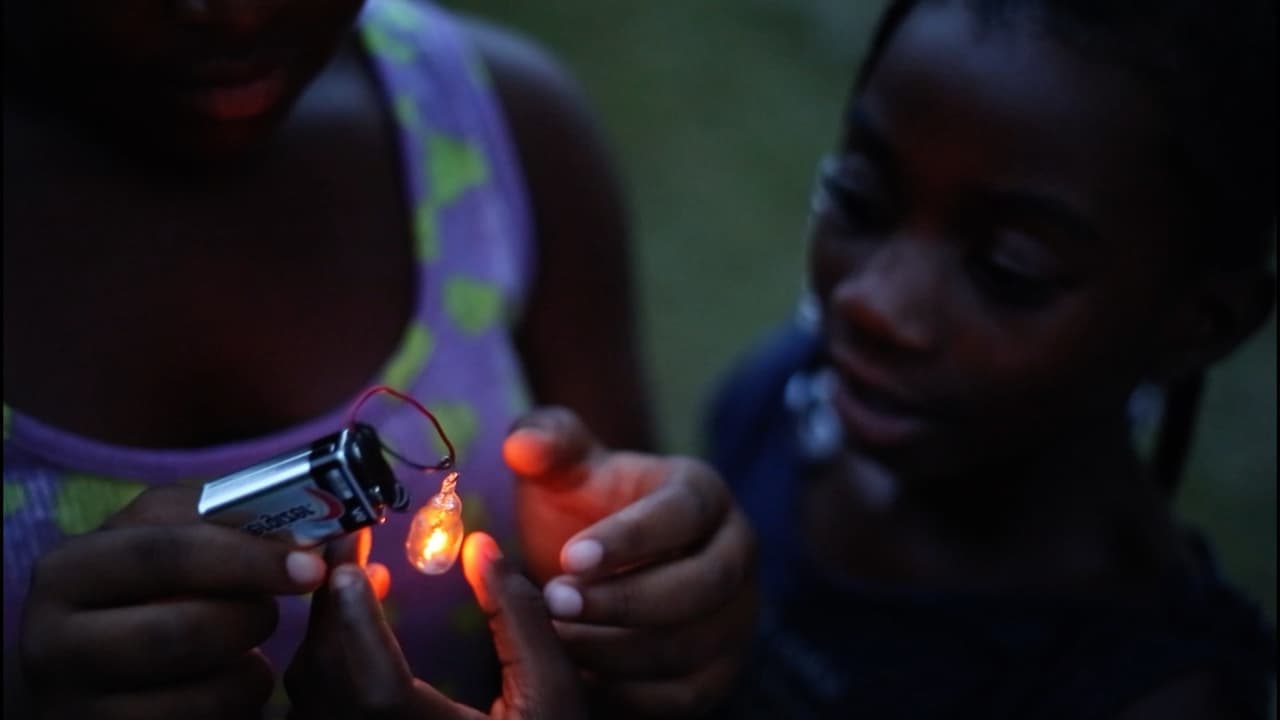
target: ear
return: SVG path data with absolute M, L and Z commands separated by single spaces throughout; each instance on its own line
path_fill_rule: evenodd
M 1162 354 L 1151 379 L 1164 383 L 1211 366 L 1229 354 L 1259 329 L 1269 316 L 1275 304 L 1276 290 L 1276 276 L 1272 271 L 1251 268 L 1247 270 L 1212 270 L 1197 282 L 1192 292 L 1184 294 L 1181 302 L 1170 315 L 1163 331 Z

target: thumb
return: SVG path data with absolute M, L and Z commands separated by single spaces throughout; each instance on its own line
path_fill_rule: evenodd
M 396 639 L 386 620 L 369 579 L 364 569 L 351 563 L 333 569 L 330 581 L 330 593 L 338 618 L 338 632 L 356 705 L 367 708 L 397 708 L 409 704 L 414 684 L 413 676 Z
M 354 533 L 335 539 L 327 544 L 324 551 L 325 562 L 331 569 L 346 564 L 355 564 L 364 570 L 372 586 L 376 599 L 383 600 L 390 590 L 390 574 L 387 567 L 379 563 L 369 563 L 373 540 L 372 528 L 366 527 Z
M 331 541 L 325 546 L 324 555 L 327 565 L 335 568 L 341 564 L 353 563 L 361 567 L 366 567 L 371 552 L 373 539 L 371 528 L 365 527 L 354 533 L 343 536 Z
M 563 407 L 546 407 L 533 410 L 517 421 L 503 444 L 502 452 L 507 465 L 518 475 L 525 479 L 540 480 L 565 480 L 564 474 L 573 471 L 575 467 L 587 463 L 604 450 L 593 435 L 573 412 Z
M 542 595 L 529 580 L 517 572 L 507 563 L 493 538 L 483 532 L 475 532 L 467 537 L 463 550 L 464 573 L 489 621 L 497 653 L 503 669 L 503 695 L 500 701 L 516 717 L 530 716 L 567 718 L 582 716 L 581 693 L 575 673 L 553 627 Z

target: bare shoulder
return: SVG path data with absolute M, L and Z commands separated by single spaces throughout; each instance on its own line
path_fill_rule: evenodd
M 1120 715 L 1119 720 L 1245 720 L 1244 712 L 1222 687 L 1215 674 L 1208 671 L 1195 671 L 1181 676 L 1142 698 Z
M 487 69 L 513 139 L 540 226 L 547 226 L 548 215 L 560 209 L 560 196 L 572 195 L 580 212 L 582 206 L 599 208 L 599 221 L 619 221 L 622 213 L 615 173 L 603 137 L 579 86 L 559 62 L 533 41 L 510 30 L 473 17 L 459 17 Z M 542 237 L 539 242 L 556 241 L 557 237 Z
M 616 447 L 645 448 L 651 444 L 648 410 L 634 324 L 628 244 L 628 225 L 620 184 L 609 149 L 580 88 L 565 69 L 537 44 L 508 30 L 477 19 L 460 18 L 487 69 L 502 107 L 516 150 L 532 210 L 537 247 L 536 277 L 516 336 L 536 403 L 564 405 L 576 411 L 603 442 Z M 591 352 L 566 353 L 566 332 L 572 327 L 572 344 Z
M 591 123 L 581 91 L 570 75 L 554 57 L 531 39 L 512 30 L 472 16 L 460 15 L 459 19 L 484 62 L 507 113 L 519 131 L 536 129 L 526 122 L 541 114 L 546 121 L 540 125 L 545 128 L 554 127 L 555 121 Z

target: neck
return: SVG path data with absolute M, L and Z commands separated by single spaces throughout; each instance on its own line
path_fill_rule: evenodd
M 819 556 L 843 574 L 868 579 L 975 590 L 1020 588 L 1114 588 L 1152 582 L 1168 571 L 1176 554 L 1166 497 L 1140 472 L 1122 415 L 1109 422 L 1094 424 L 1088 433 L 1074 435 L 1028 459 L 923 483 L 902 482 L 872 460 L 849 453 L 820 474 L 806 501 L 806 525 Z

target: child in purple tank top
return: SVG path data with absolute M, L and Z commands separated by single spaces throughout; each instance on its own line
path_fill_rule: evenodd
M 650 438 L 631 328 L 621 205 L 598 139 L 568 82 L 541 53 L 506 34 L 406 0 L 178 4 L 167 10 L 77 3 L 61 11 L 6 7 L 6 55 L 15 82 L 6 88 L 4 515 L 6 710 L 30 701 L 53 714 L 156 716 L 262 705 L 281 715 L 290 701 L 274 681 L 294 659 L 326 569 L 311 556 L 195 521 L 193 485 L 310 442 L 341 427 L 352 398 L 378 382 L 409 393 L 436 413 L 457 447 L 466 525 L 519 552 L 561 622 L 559 638 L 604 700 L 659 714 L 713 700 L 737 665 L 725 637 L 743 636 L 751 605 L 746 527 L 709 470 L 659 458 L 620 455 L 624 470 L 642 480 L 619 492 L 612 484 L 617 468 L 584 428 L 610 446 L 645 448 Z M 413 673 L 453 697 L 485 708 L 497 693 L 499 676 L 485 622 L 458 568 L 437 578 L 413 572 L 401 549 L 410 515 L 393 515 L 373 533 L 370 573 L 386 593 L 381 609 Z M 411 409 L 373 405 L 367 417 L 389 444 L 430 457 L 439 452 L 429 428 Z M 704 616 L 679 662 L 618 662 L 622 647 L 641 658 Z M 291 674 L 297 696 L 319 697 L 305 657 Z M 706 489 L 715 510 L 685 522 L 677 511 Z M 564 405 L 577 414 L 534 413 L 508 434 L 533 403 Z M 418 503 L 434 492 L 428 481 L 409 480 Z

